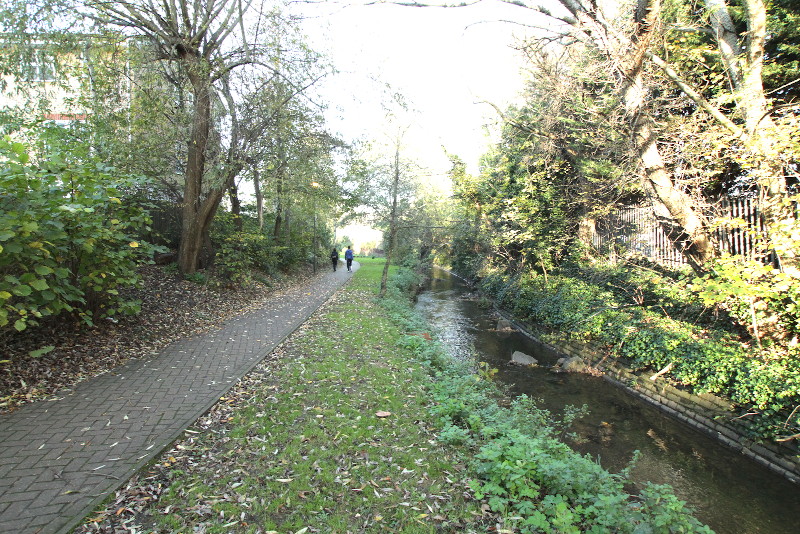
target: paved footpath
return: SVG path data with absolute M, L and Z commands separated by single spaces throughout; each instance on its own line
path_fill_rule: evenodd
M 260 309 L 230 320 L 213 331 L 174 342 L 150 359 L 133 361 L 101 376 L 82 382 L 61 399 L 28 404 L 9 414 L 0 415 L 0 534 L 47 534 L 68 532 L 110 494 L 120 487 L 138 470 L 170 445 L 177 437 L 328 299 L 351 275 L 344 268 L 320 274 L 306 285 L 281 292 Z

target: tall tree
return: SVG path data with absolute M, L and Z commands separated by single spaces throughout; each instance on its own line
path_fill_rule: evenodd
M 177 64 L 188 81 L 191 98 L 191 118 L 187 149 L 182 202 L 182 226 L 178 262 L 180 269 L 185 273 L 193 273 L 198 267 L 204 239 L 208 234 L 211 222 L 222 198 L 230 185 L 230 180 L 221 178 L 208 169 L 209 151 L 212 147 L 212 109 L 221 81 L 236 69 L 245 65 L 261 64 L 266 68 L 272 67 L 264 60 L 269 50 L 262 44 L 271 42 L 262 32 L 271 27 L 266 20 L 279 16 L 265 3 L 258 4 L 241 0 L 202 0 L 192 3 L 156 3 L 149 0 L 133 1 L 89 2 L 95 17 L 103 23 L 115 25 L 148 38 L 156 51 L 156 59 Z
M 719 105 L 705 97 L 704 85 L 695 85 L 658 55 L 656 44 L 662 42 L 659 32 L 662 20 L 661 0 L 640 0 L 626 13 L 626 4 L 589 0 L 558 0 L 566 12 L 562 15 L 554 15 L 534 2 L 506 1 L 508 3 L 545 13 L 560 20 L 569 31 L 563 31 L 567 38 L 593 47 L 606 56 L 619 81 L 620 93 L 629 115 L 629 127 L 635 139 L 641 164 L 645 174 L 645 184 L 657 209 L 668 217 L 667 223 L 680 231 L 671 233 L 690 262 L 698 269 L 714 254 L 714 248 L 703 213 L 692 204 L 691 199 L 675 180 L 659 146 L 659 130 L 655 118 L 662 110 L 652 108 L 653 84 L 645 72 L 655 68 L 683 94 L 694 102 L 695 111 L 701 110 L 736 138 L 748 155 L 743 160 L 746 171 L 760 186 L 768 230 L 771 225 L 779 226 L 787 214 L 784 199 L 786 188 L 784 165 L 779 156 L 789 134 L 776 128 L 763 89 L 763 65 L 768 38 L 766 4 L 761 0 L 744 0 L 740 3 L 743 25 L 735 25 L 733 5 L 722 0 L 708 0 L 705 4 L 705 20 L 690 30 L 714 36 L 714 43 L 725 72 L 734 106 Z
M 500 142 L 484 157 L 481 176 L 477 179 L 463 178 L 468 186 L 466 192 L 460 184 L 458 192 L 480 200 L 480 210 L 487 214 L 487 227 L 492 230 L 495 244 L 510 263 L 549 270 L 570 250 L 580 234 L 581 225 L 592 226 L 592 220 L 620 202 L 636 200 L 641 196 L 636 177 L 635 156 L 629 148 L 629 137 L 617 128 L 626 121 L 614 91 L 617 82 L 592 51 L 576 46 L 556 54 L 532 42 L 524 50 L 528 59 L 524 103 L 501 113 L 505 121 Z
M 737 162 L 757 186 L 768 239 L 772 237 L 785 222 L 793 217 L 787 198 L 786 166 L 797 154 L 797 143 L 793 148 L 791 138 L 795 125 L 781 120 L 775 112 L 779 109 L 768 100 L 764 84 L 764 68 L 767 58 L 768 28 L 767 4 L 762 0 L 742 0 L 739 5 L 723 0 L 706 0 L 705 4 L 708 23 L 729 91 L 720 91 L 722 95 L 728 93 L 734 104 L 729 117 L 738 125 L 738 141 L 731 144 L 742 146 L 742 153 Z M 795 255 L 779 255 L 784 268 L 792 269 L 798 274 Z
M 386 256 L 382 273 L 379 296 L 384 297 L 387 289 L 388 271 L 395 251 L 398 227 L 397 218 L 398 196 L 401 172 L 400 169 L 400 144 L 398 139 L 395 146 L 395 150 L 394 161 L 391 185 L 391 206 L 389 214 L 389 229 L 388 244 L 386 252 Z
M 616 16 L 616 7 L 609 3 L 590 2 L 583 0 L 559 0 L 571 15 L 560 18 L 573 29 L 571 36 L 597 49 L 608 58 L 610 66 L 617 77 L 620 95 L 629 119 L 629 128 L 633 137 L 639 161 L 644 173 L 644 186 L 672 241 L 696 270 L 701 271 L 704 263 L 714 256 L 714 248 L 707 222 L 702 213 L 695 209 L 691 197 L 674 182 L 658 145 L 658 131 L 652 110 L 648 107 L 649 93 L 642 70 L 644 56 L 656 27 L 658 11 L 650 5 L 640 4 L 634 16 L 625 24 L 624 19 L 607 18 L 607 11 Z M 622 28 L 614 26 L 614 22 L 623 24 Z

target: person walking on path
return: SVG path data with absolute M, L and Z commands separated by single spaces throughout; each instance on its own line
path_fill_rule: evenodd
M 350 245 L 348 245 L 345 255 L 347 270 L 349 272 L 351 272 L 351 269 L 354 255 Z
M 332 264 L 333 269 L 334 273 L 336 271 L 339 259 L 339 255 L 338 250 L 334 248 L 331 253 L 330 257 Z

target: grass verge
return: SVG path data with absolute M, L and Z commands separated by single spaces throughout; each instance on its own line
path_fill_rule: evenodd
M 399 345 L 403 332 L 374 301 L 383 262 L 360 259 L 361 267 L 349 283 L 266 361 L 237 385 L 170 450 L 114 497 L 104 510 L 84 524 L 79 531 L 137 532 L 320 532 L 331 533 L 364 532 L 482 532 L 480 503 L 470 499 L 459 449 L 438 443 L 427 407 L 430 376 L 414 359 L 414 350 Z
M 557 438 L 567 430 L 524 396 L 503 407 L 496 402 L 503 395 L 487 368 L 475 371 L 470 364 L 449 359 L 440 346 L 423 335 L 428 327 L 410 307 L 404 292 L 417 282 L 409 270 L 400 271 L 380 305 L 375 299 L 383 263 L 366 260 L 345 289 L 340 292 L 254 372 L 246 377 L 187 433 L 187 437 L 117 495 L 81 532 L 121 532 L 374 533 L 608 533 L 710 533 L 672 493 L 668 486 L 647 486 L 637 495 L 630 495 L 626 473 L 610 474 L 590 458 L 580 456 Z

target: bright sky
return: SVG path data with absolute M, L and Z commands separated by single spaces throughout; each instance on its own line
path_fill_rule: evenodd
M 339 73 L 326 79 L 315 88 L 329 107 L 327 117 L 330 128 L 348 141 L 361 138 L 391 144 L 395 130 L 388 128 L 385 109 L 391 93 L 401 93 L 414 112 L 397 122 L 410 127 L 403 139 L 403 156 L 430 170 L 428 179 L 433 187 L 448 191 L 450 162 L 443 151 L 457 155 L 468 165 L 468 172 L 477 173 L 480 158 L 496 138 L 498 119 L 496 111 L 483 101 L 489 101 L 503 109 L 516 100 L 523 87 L 522 56 L 513 46 L 531 30 L 520 24 L 548 26 L 553 21 L 531 11 L 495 0 L 484 0 L 474 5 L 459 8 L 409 7 L 388 4 L 366 5 L 367 1 L 354 0 L 293 4 L 305 16 L 303 26 L 312 48 L 329 56 Z M 380 240 L 380 232 L 358 224 L 338 229 L 337 234 L 351 236 L 356 252 L 366 242 Z
M 405 156 L 431 169 L 434 182 L 451 167 L 442 148 L 463 158 L 471 172 L 477 172 L 479 159 L 490 143 L 483 125 L 496 123 L 497 115 L 492 107 L 479 101 L 488 100 L 504 108 L 519 94 L 523 83 L 520 54 L 511 47 L 526 30 L 520 26 L 500 21 L 509 20 L 546 24 L 547 20 L 527 10 L 492 0 L 461 8 L 418 8 L 385 4 L 369 6 L 356 0 L 352 2 L 325 2 L 299 6 L 307 18 L 304 27 L 314 48 L 329 55 L 340 73 L 325 80 L 318 89 L 330 107 L 328 114 L 329 126 L 347 139 L 365 138 L 388 142 L 384 107 L 390 92 L 400 92 L 417 112 L 400 122 L 413 125 L 404 138 Z

